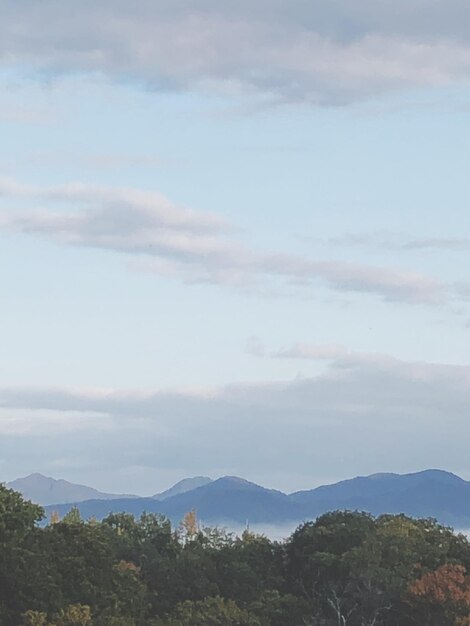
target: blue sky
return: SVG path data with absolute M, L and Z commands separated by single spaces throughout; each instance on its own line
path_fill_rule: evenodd
M 0 11 L 0 475 L 6 481 L 35 470 L 115 491 L 152 493 L 185 476 L 235 474 L 289 491 L 364 473 L 443 467 L 470 478 L 467 456 L 470 365 L 468 354 L 470 323 L 468 160 L 470 137 L 470 42 L 461 25 L 469 10 L 457 2 L 416 0 L 391 7 L 367 2 L 225 2 L 79 2 L 68 15 L 62 3 L 47 0 L 41 4 L 5 2 Z

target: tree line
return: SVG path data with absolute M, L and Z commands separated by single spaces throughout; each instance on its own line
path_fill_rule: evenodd
M 0 485 L 0 626 L 461 626 L 470 625 L 470 545 L 465 536 L 430 520 L 417 520 L 401 515 L 372 516 L 366 513 L 345 511 L 331 512 L 300 526 L 286 541 L 278 542 L 247 531 L 239 538 L 219 529 L 199 528 L 194 511 L 176 529 L 162 516 L 147 513 L 136 519 L 127 513 L 112 514 L 102 521 L 82 520 L 76 508 L 61 520 L 55 519 L 45 526 L 43 508 L 24 500 L 21 495 Z

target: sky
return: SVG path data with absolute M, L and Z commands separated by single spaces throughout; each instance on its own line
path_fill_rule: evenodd
M 470 480 L 470 275 L 470 227 L 468 169 L 470 137 L 470 5 L 462 0 L 163 0 L 42 0 L 0 0 L 0 481 L 37 472 L 91 485 L 102 490 L 149 495 L 189 475 L 236 475 L 284 491 L 304 489 L 358 475 L 443 468 Z

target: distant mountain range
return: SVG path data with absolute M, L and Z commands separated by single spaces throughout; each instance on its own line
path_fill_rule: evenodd
M 137 497 L 130 495 L 122 495 L 106 493 L 101 492 L 93 488 L 79 484 L 75 484 L 62 479 L 57 480 L 38 473 L 34 473 L 26 477 L 15 480 L 7 484 L 8 487 L 22 493 L 25 498 L 43 506 L 60 503 L 64 503 L 73 502 L 77 503 L 91 499 L 108 500 Z
M 177 524 L 187 512 L 196 508 L 199 519 L 208 524 L 230 525 L 237 524 L 276 524 L 301 522 L 332 510 L 343 509 L 367 511 L 375 515 L 386 513 L 403 513 L 416 517 L 433 517 L 442 523 L 462 529 L 470 528 L 470 483 L 451 473 L 440 470 L 427 470 L 410 474 L 377 474 L 361 477 L 290 494 L 266 488 L 237 477 L 223 477 L 215 480 L 205 477 L 196 477 L 183 480 L 164 492 L 148 498 L 101 493 L 91 488 L 45 477 L 37 474 L 12 482 L 8 486 L 22 492 L 25 497 L 44 505 L 48 514 L 55 512 L 63 516 L 74 505 L 78 506 L 84 518 L 94 517 L 100 519 L 112 512 L 128 512 L 138 516 L 144 511 L 164 514 Z
M 102 492 L 90 487 L 69 482 L 65 480 L 47 477 L 39 473 L 35 473 L 8 483 L 7 487 L 22 493 L 25 498 L 43 506 L 72 503 L 76 504 L 89 500 L 100 500 L 104 501 L 130 499 L 139 499 L 139 496 L 128 494 L 114 494 Z M 155 494 L 152 499 L 161 500 L 201 487 L 213 481 L 207 477 L 198 476 L 191 478 L 183 479 L 164 492 Z

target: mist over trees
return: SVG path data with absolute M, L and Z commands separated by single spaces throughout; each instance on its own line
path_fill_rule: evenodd
M 0 626 L 419 626 L 470 626 L 470 545 L 465 537 L 431 520 L 415 520 L 402 515 L 373 516 L 357 512 L 331 512 L 301 526 L 283 543 L 247 531 L 239 538 L 217 529 L 201 529 L 191 511 L 176 530 L 162 515 L 144 514 L 138 519 L 128 514 L 112 514 L 102 521 L 83 521 L 75 508 L 62 519 L 54 518 L 47 527 L 39 524 L 44 514 L 42 508 L 24 500 L 19 494 L 0 485 Z

